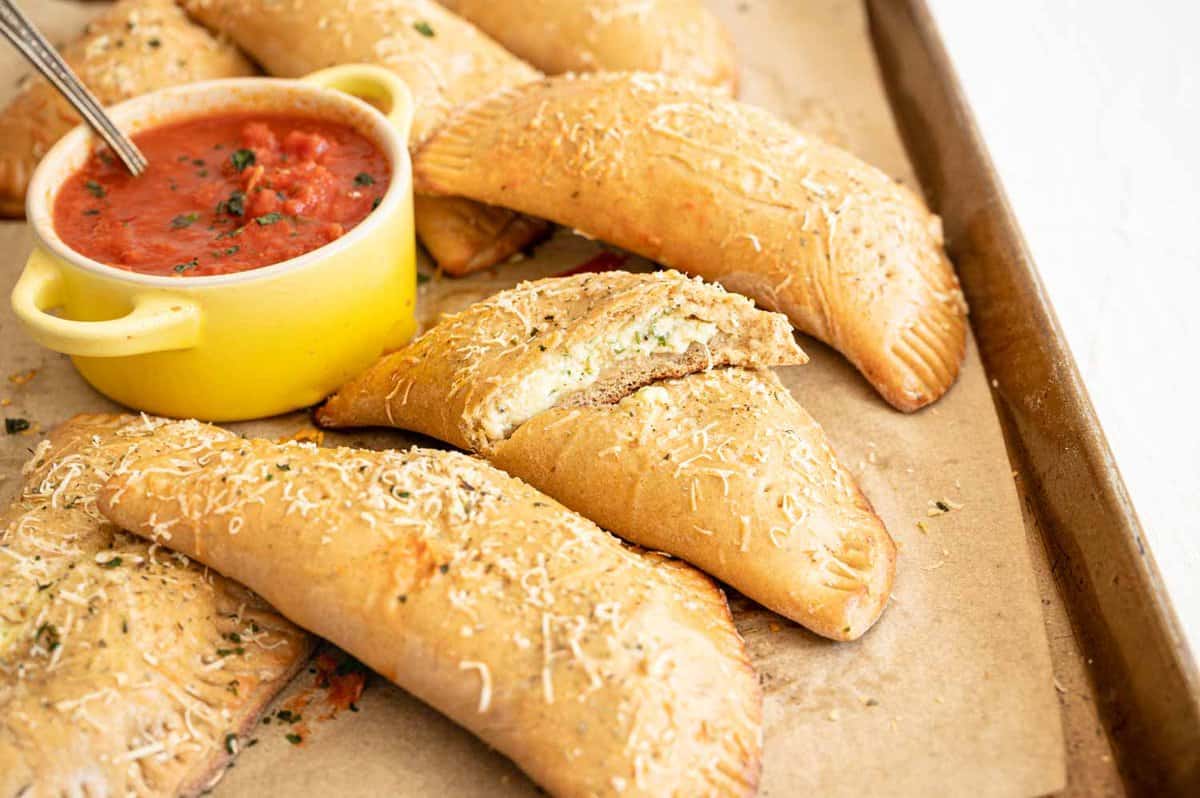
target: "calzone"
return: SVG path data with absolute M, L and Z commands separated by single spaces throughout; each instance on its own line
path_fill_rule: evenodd
M 784 312 L 797 328 L 830 344 L 851 360 L 888 402 L 908 412 L 935 401 L 954 383 L 966 346 L 966 307 L 954 272 L 943 250 L 941 224 L 915 193 L 845 151 L 806 136 L 766 111 L 737 102 L 716 91 L 656 74 L 596 74 L 548 79 L 499 92 L 464 109 L 423 144 L 415 159 L 416 190 L 464 196 L 547 218 L 675 268 L 719 282 L 770 309 Z
M 844 640 L 860 637 L 878 618 L 891 592 L 895 554 L 891 538 L 831 449 L 819 427 L 770 373 L 745 370 L 804 362 L 783 315 L 755 309 L 748 299 L 675 272 L 644 274 L 610 272 L 536 281 L 498 294 L 442 321 L 412 344 L 384 358 L 340 390 L 318 410 L 318 421 L 329 426 L 389 425 L 418 431 L 477 452 L 629 541 L 684 558 L 779 613 L 829 638 Z
M 601 71 L 639 71 L 671 74 L 734 92 L 737 82 L 737 68 L 730 36 L 702 0 L 439 0 L 443 5 L 479 27 L 519 57 L 548 74 Z
M 257 715 L 308 658 L 312 639 L 285 620 L 250 591 L 169 550 L 120 531 L 97 511 L 97 492 L 106 479 L 123 473 L 136 458 L 233 439 L 233 434 L 205 425 L 131 416 L 95 415 L 77 417 L 57 428 L 26 465 L 21 495 L 0 518 L 0 796 L 196 795 L 213 786 L 256 723 Z M 171 523 L 156 525 L 165 536 Z
M 757 784 L 761 753 L 761 699 L 758 684 L 721 593 L 702 573 L 662 555 L 634 550 L 552 499 L 481 461 L 458 453 L 418 449 L 378 452 L 243 440 L 133 461 L 107 484 L 100 504 L 109 518 L 257 590 L 290 619 L 336 643 L 504 753 L 547 790 L 558 796 L 752 795 Z

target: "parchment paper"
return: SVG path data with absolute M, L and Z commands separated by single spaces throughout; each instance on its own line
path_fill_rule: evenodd
M 731 593 L 735 616 L 761 675 L 766 697 L 765 762 L 761 795 L 1039 795 L 1065 786 L 1063 735 L 1041 606 L 1014 483 L 986 378 L 972 343 L 960 380 L 943 401 L 910 417 L 891 410 L 838 354 L 809 339 L 801 339 L 813 362 L 782 372 L 783 379 L 826 430 L 901 547 L 895 596 L 881 621 L 863 640 L 852 644 L 831 644 Z M 216 790 L 217 796 L 310 795 L 508 796 L 536 794 L 536 788 L 507 760 L 401 690 L 375 677 L 353 711 L 325 720 L 308 719 L 300 746 L 285 740 L 288 724 L 261 725 L 257 745 L 243 752 Z M 733 32 L 743 63 L 741 99 L 772 108 L 795 123 L 849 148 L 907 183 L 914 183 L 876 72 L 861 6 L 849 0 L 709 0 Z M 85 385 L 64 357 L 38 348 L 18 329 L 6 300 L 0 310 L 0 404 L 0 416 L 29 418 L 34 429 L 0 439 L 0 495 L 11 496 L 20 466 L 43 431 L 78 412 L 118 409 Z M 430 319 L 524 278 L 555 273 L 584 262 L 604 246 L 561 231 L 530 259 L 466 280 L 433 279 L 421 287 L 421 312 Z M 70 35 L 97 6 L 32 0 L 24 5 L 52 36 Z M 22 223 L 0 225 L 0 285 L 13 285 L 29 248 L 29 233 Z M 383 447 L 432 442 L 400 433 L 371 432 L 326 437 L 324 442 Z M 308 426 L 307 416 L 299 413 L 237 428 L 277 438 Z M 11 50 L 0 53 L 5 95 L 23 69 Z M 312 675 L 302 674 L 275 706 L 311 690 Z M 931 501 L 956 509 L 930 517 Z M 4 377 L 36 373 L 21 385 Z

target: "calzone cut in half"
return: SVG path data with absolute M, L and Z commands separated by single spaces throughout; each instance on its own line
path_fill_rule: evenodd
M 113 521 L 202 562 L 258 591 L 290 619 L 336 643 L 503 752 L 544 788 L 559 796 L 751 795 L 756 789 L 761 757 L 761 698 L 757 681 L 720 591 L 708 578 L 681 562 L 629 547 L 527 485 L 466 454 L 429 450 L 376 452 L 243 440 L 132 461 L 103 490 L 101 508 Z
M 736 89 L 737 69 L 731 40 L 723 26 L 702 0 L 439 0 L 441 4 L 479 27 L 519 57 L 548 74 L 601 71 L 645 71 L 676 75 L 704 84 L 720 87 L 731 93 Z
M 190 21 L 172 0 L 121 0 L 88 25 L 81 35 L 61 50 L 65 61 L 102 104 L 109 105 L 158 89 L 201 80 L 252 75 L 254 68 L 231 44 L 213 37 L 204 28 Z M 37 162 L 56 141 L 81 121 L 65 99 L 44 78 L 30 78 L 0 115 L 0 216 L 23 216 L 25 191 Z
M 640 274 L 610 272 L 540 280 L 500 293 L 442 321 L 414 343 L 386 357 L 343 388 L 318 410 L 318 422 L 330 426 L 390 425 L 418 431 L 477 452 L 629 541 L 684 558 L 772 609 L 822 635 L 839 640 L 858 638 L 877 620 L 891 592 L 895 551 L 890 537 L 835 456 L 821 430 L 771 374 L 744 370 L 800 363 L 805 360 L 783 315 L 755 309 L 748 299 L 675 272 Z
M 613 271 L 538 280 L 501 292 L 443 320 L 410 345 L 388 355 L 338 391 L 317 412 L 318 421 L 327 426 L 397 426 L 430 435 L 464 449 L 487 454 L 530 418 L 551 408 L 612 401 L 653 380 L 724 365 L 767 366 L 807 362 L 784 317 L 756 310 L 746 298 L 676 272 L 633 273 Z
M 540 74 L 475 28 L 431 0 L 377 0 L 358 4 L 337 0 L 288 0 L 284 2 L 262 2 L 258 0 L 184 0 L 184 7 L 199 21 L 235 41 L 273 76 L 295 78 L 329 66 L 357 62 L 375 63 L 390 69 L 405 81 L 413 95 L 415 112 L 410 139 L 411 146 L 417 147 L 454 108 L 498 89 L 536 79 Z M 452 275 L 466 273 L 501 262 L 548 232 L 548 224 L 498 208 L 487 208 L 460 198 L 427 200 L 418 195 L 414 209 L 418 235 L 437 263 Z
M 736 102 L 718 92 L 656 74 L 594 74 L 553 78 L 499 92 L 463 110 L 425 142 L 414 161 L 417 191 L 464 196 L 550 219 L 672 267 L 716 281 L 786 315 L 797 328 L 832 345 L 852 361 L 889 403 L 912 412 L 940 397 L 955 380 L 966 345 L 966 308 L 955 274 L 943 250 L 940 222 L 914 193 L 848 153 L 804 135 L 766 111 Z
M 138 458 L 237 437 L 197 422 L 169 422 L 143 417 L 96 415 L 78 417 L 57 428 L 26 465 L 22 492 L 0 519 L 0 796 L 117 796 L 196 795 L 213 786 L 266 705 L 308 658 L 311 640 L 247 590 L 170 551 L 119 531 L 97 511 L 98 488 Z M 157 525 L 165 534 L 170 521 Z

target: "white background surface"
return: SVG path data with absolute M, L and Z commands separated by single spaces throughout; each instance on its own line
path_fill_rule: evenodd
M 1200 379 L 1200 50 L 1200 5 L 1184 0 L 1131 3 L 1106 0 L 1012 0 L 1000 4 L 970 0 L 929 0 L 1099 415 L 1195 653 L 1200 656 Z

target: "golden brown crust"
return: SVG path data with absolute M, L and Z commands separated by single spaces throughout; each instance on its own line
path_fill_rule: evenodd
M 890 594 L 895 566 L 895 544 L 848 472 L 841 466 L 818 424 L 799 405 L 772 372 L 728 368 L 655 383 L 614 404 L 552 410 L 535 417 L 494 449 L 492 462 L 630 541 L 681 557 L 767 607 L 824 636 L 837 640 L 854 640 L 867 631 L 881 613 Z
M 172 0 L 122 0 L 87 26 L 82 35 L 62 49 L 62 54 L 75 73 L 105 106 L 158 89 L 196 81 L 255 74 L 253 66 L 231 45 L 215 38 L 203 28 L 189 21 Z M 81 120 L 65 100 L 44 78 L 31 79 L 0 114 L 0 216 L 23 217 L 25 191 L 34 168 L 46 151 Z
M 519 57 L 548 74 L 601 71 L 640 71 L 670 74 L 722 88 L 732 94 L 736 89 L 737 69 L 731 39 L 719 21 L 700 0 L 439 0 L 443 5 L 479 27 Z
M 452 276 L 466 275 L 505 261 L 550 233 L 551 225 L 547 222 L 494 206 L 483 205 L 457 197 L 437 197 L 422 195 L 414 198 L 414 217 L 424 245 L 439 267 Z
M 0 795 L 164 795 L 200 793 L 222 775 L 238 736 L 248 732 L 261 710 L 308 657 L 312 641 L 247 590 L 173 554 L 115 529 L 96 509 L 97 490 L 110 475 L 121 472 L 130 458 L 235 436 L 195 422 L 171 422 L 131 416 L 79 416 L 56 429 L 26 467 L 22 494 L 0 519 L 0 777 Z
M 617 271 L 539 280 L 499 293 L 441 322 L 412 344 L 384 358 L 333 395 L 318 412 L 318 421 L 327 426 L 390 425 L 416 430 L 466 449 L 485 453 L 538 409 L 595 400 L 612 401 L 653 379 L 679 375 L 716 365 L 772 366 L 805 362 L 805 356 L 796 345 L 786 318 L 754 309 L 749 300 L 674 271 L 641 274 Z M 698 339 L 711 332 L 709 339 L 690 342 L 681 332 L 695 332 Z
M 714 280 L 753 298 L 763 307 L 784 312 L 799 329 L 826 341 L 847 356 L 893 406 L 910 412 L 937 399 L 954 383 L 965 349 L 966 307 L 956 278 L 942 248 L 940 224 L 915 194 L 846 152 L 806 137 L 765 111 L 734 102 L 716 92 L 653 74 L 597 74 L 554 78 L 503 91 L 465 109 L 429 139 L 417 155 L 414 166 L 417 191 L 465 196 L 550 219 L 676 268 Z
M 415 147 L 443 122 L 452 109 L 498 89 L 535 79 L 540 74 L 469 24 L 430 0 L 375 0 L 351 4 L 340 0 L 292 0 L 266 3 L 255 0 L 184 0 L 185 7 L 197 20 L 235 40 L 275 77 L 298 77 L 332 65 L 356 62 L 378 63 L 400 75 L 413 93 L 415 114 L 409 143 Z M 546 224 L 500 208 L 488 208 L 459 198 L 452 202 L 418 199 L 415 219 L 418 235 L 436 261 L 450 274 L 463 274 L 499 263 L 546 233 Z
M 760 763 L 761 695 L 723 598 L 711 581 L 683 564 L 632 549 L 533 489 L 476 459 L 455 453 L 425 450 L 374 452 L 248 440 L 218 444 L 137 461 L 106 485 L 101 504 L 108 517 L 150 538 L 163 531 L 162 542 L 258 590 L 293 620 L 327 637 L 506 754 L 555 795 L 750 795 L 755 791 Z

